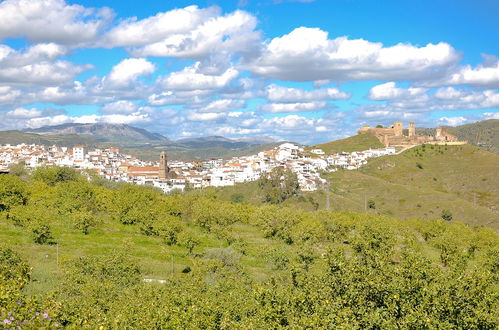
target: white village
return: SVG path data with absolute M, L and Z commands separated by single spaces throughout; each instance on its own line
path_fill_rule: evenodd
M 367 163 L 368 159 L 396 153 L 394 147 L 389 147 L 348 153 L 344 152 L 327 155 L 322 149 L 313 149 L 307 152 L 301 147 L 291 143 L 284 143 L 271 150 L 262 151 L 255 155 L 235 157 L 228 159 L 210 159 L 202 161 L 168 161 L 165 151 L 160 153 L 159 161 L 142 161 L 131 155 L 120 153 L 120 149 L 115 147 L 89 150 L 86 146 L 75 146 L 71 148 L 55 146 L 46 146 L 33 144 L 5 145 L 0 146 L 0 171 L 7 171 L 12 164 L 22 163 L 28 168 L 33 169 L 42 166 L 59 166 L 70 167 L 90 172 L 112 181 L 121 181 L 141 185 L 149 185 L 160 188 L 164 193 L 169 193 L 175 190 L 183 190 L 187 187 L 194 189 L 200 189 L 211 186 L 215 187 L 230 186 L 259 179 L 263 174 L 271 172 L 276 167 L 288 169 L 295 173 L 298 179 L 301 191 L 313 191 L 318 189 L 327 182 L 321 178 L 320 173 L 331 172 L 341 169 L 354 170 Z

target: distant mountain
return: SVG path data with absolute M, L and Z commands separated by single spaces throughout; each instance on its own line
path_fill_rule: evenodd
M 93 147 L 99 145 L 99 141 L 96 140 L 89 137 L 72 134 L 68 135 L 42 135 L 31 133 L 22 132 L 17 130 L 11 130 L 7 131 L 0 131 L 0 145 L 10 144 L 14 145 L 22 143 L 28 144 L 49 145 L 70 146 L 77 145 L 81 144 Z
M 35 129 L 27 129 L 23 131 L 0 131 L 0 144 L 18 144 L 22 143 L 48 145 L 72 146 L 82 144 L 91 147 L 100 147 L 117 146 L 129 153 L 145 160 L 156 160 L 160 151 L 167 151 L 171 159 L 202 159 L 214 157 L 219 158 L 225 158 L 252 154 L 275 147 L 279 143 L 268 137 L 262 136 L 235 139 L 231 139 L 220 136 L 213 136 L 181 139 L 177 141 L 173 141 L 158 133 L 152 133 L 147 130 L 123 124 L 112 124 L 99 123 L 95 124 L 67 124 L 43 127 Z
M 188 146 L 192 148 L 212 148 L 219 147 L 233 149 L 239 149 L 257 145 L 266 144 L 269 142 L 262 143 L 250 139 L 246 140 L 242 139 L 231 139 L 220 136 L 206 136 L 208 137 L 190 138 L 186 138 L 175 141 L 178 144 L 184 145 Z
M 23 132 L 30 133 L 34 133 L 42 135 L 76 135 L 88 137 L 103 142 L 123 143 L 150 142 L 165 142 L 170 140 L 166 137 L 157 133 L 152 133 L 144 129 L 134 127 L 124 124 L 92 123 L 85 124 L 73 123 L 68 123 L 66 124 L 52 126 L 48 126 L 35 129 L 27 129 Z
M 256 145 L 269 144 L 279 142 L 273 138 L 266 136 L 255 136 L 253 137 L 246 137 L 237 139 L 237 141 L 244 142 L 245 142 Z

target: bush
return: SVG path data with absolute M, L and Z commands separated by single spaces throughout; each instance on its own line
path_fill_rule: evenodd
M 9 175 L 0 175 L 0 211 L 7 210 L 12 206 L 21 205 L 25 205 L 28 200 L 28 193 L 26 184 L 20 179 L 16 177 Z
M 452 213 L 448 210 L 444 210 L 446 209 L 442 210 L 441 217 L 443 220 L 450 221 L 453 219 Z
M 85 179 L 78 171 L 72 168 L 66 167 L 49 166 L 37 168 L 34 172 L 32 176 L 34 180 L 42 181 L 48 185 L 54 186 L 58 183 L 62 182 L 77 181 L 84 181 Z
M 89 233 L 89 229 L 94 226 L 95 226 L 96 222 L 96 218 L 95 217 L 91 212 L 85 211 L 76 211 L 72 213 L 71 214 L 71 218 L 73 225 L 74 228 L 81 231 L 82 233 L 86 235 Z
M 53 243 L 53 239 L 51 229 L 49 225 L 48 224 L 38 220 L 39 221 L 32 221 L 30 224 L 30 228 L 32 236 L 33 241 L 38 244 L 49 244 Z

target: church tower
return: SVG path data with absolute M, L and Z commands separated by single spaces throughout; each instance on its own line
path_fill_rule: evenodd
M 169 176 L 169 168 L 167 162 L 167 157 L 166 152 L 161 152 L 160 155 L 159 174 L 159 178 L 162 179 L 167 179 Z

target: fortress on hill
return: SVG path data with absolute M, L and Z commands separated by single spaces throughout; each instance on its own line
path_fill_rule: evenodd
M 371 134 L 375 136 L 386 146 L 407 146 L 427 143 L 440 144 L 438 143 L 459 144 L 466 144 L 467 142 L 460 141 L 457 137 L 447 132 L 446 128 L 436 127 L 435 136 L 428 135 L 426 136 L 416 134 L 415 122 L 410 122 L 408 130 L 404 133 L 403 122 L 397 121 L 389 128 L 379 127 L 373 128 L 369 126 L 363 126 L 358 132 L 358 134 Z

